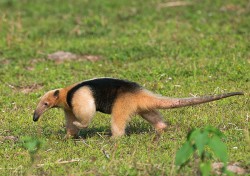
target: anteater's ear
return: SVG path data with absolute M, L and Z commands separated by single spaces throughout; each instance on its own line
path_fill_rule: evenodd
M 55 98 L 59 98 L 59 90 L 55 90 L 54 94 L 53 94 Z

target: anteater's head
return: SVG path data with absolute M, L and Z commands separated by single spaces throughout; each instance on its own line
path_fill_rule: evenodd
M 48 92 L 43 95 L 40 100 L 35 111 L 34 110 L 33 121 L 38 121 L 39 117 L 46 111 L 51 108 L 56 107 L 57 107 L 59 98 L 60 91 L 58 90 L 52 90 Z

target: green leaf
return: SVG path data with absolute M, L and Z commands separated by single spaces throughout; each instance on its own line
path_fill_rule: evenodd
M 36 153 L 37 151 L 38 150 L 39 150 L 43 143 L 43 141 L 36 138 L 30 137 L 24 137 L 22 140 L 23 144 L 22 144 L 24 148 L 30 152 L 32 154 Z
M 226 163 L 228 161 L 227 148 L 226 146 L 221 140 L 218 136 L 213 136 L 209 141 L 208 146 L 212 149 L 215 154 L 222 162 Z
M 207 146 L 209 139 L 208 133 L 209 134 L 207 131 L 204 131 L 204 132 L 197 134 L 194 139 L 196 148 L 197 148 L 198 152 L 199 155 L 201 156 L 204 150 L 206 144 Z
M 208 160 L 208 162 L 202 163 L 200 165 L 200 169 L 202 176 L 209 176 L 210 174 L 211 168 L 211 164 Z
M 189 138 L 190 143 L 194 145 L 197 149 L 200 156 L 204 150 L 205 145 L 207 145 L 209 138 L 208 133 L 209 135 L 208 131 L 204 131 L 200 129 L 195 129 L 197 130 L 193 130 L 191 134 L 188 136 Z
M 175 164 L 179 166 L 183 165 L 186 161 L 187 162 L 191 155 L 194 151 L 193 147 L 191 145 L 187 140 L 178 151 L 177 151 L 175 160 Z
M 204 131 L 208 131 L 213 134 L 215 134 L 219 137 L 221 138 L 226 136 L 220 131 L 220 130 L 216 128 L 211 126 L 208 126 L 204 128 Z
M 193 135 L 196 135 L 194 134 L 198 132 L 197 131 L 201 130 L 198 128 L 199 129 L 194 129 L 190 130 L 188 134 L 187 135 L 187 140 L 190 140 L 191 139 Z
M 187 139 L 191 142 L 193 142 L 191 141 L 195 139 L 193 138 L 197 138 L 195 137 L 201 133 L 201 131 L 198 127 L 197 129 L 193 130 L 190 132 L 189 133 Z

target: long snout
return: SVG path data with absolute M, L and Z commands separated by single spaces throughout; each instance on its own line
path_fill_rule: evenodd
M 40 116 L 40 114 L 36 111 L 35 110 L 33 116 L 33 120 L 34 122 L 38 121 L 38 120 Z

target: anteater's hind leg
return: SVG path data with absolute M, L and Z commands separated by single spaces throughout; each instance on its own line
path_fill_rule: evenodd
M 149 111 L 144 111 L 139 113 L 142 117 L 154 126 L 157 131 L 158 132 L 162 132 L 167 126 L 164 122 L 162 117 L 159 111 L 155 110 L 151 110 Z
M 131 112 L 127 111 L 127 109 L 114 109 L 114 111 L 112 113 L 111 125 L 112 137 L 117 137 L 121 136 L 125 134 L 125 131 L 126 125 L 131 115 Z
M 137 104 L 136 100 L 132 94 L 126 94 L 128 95 L 121 96 L 117 99 L 112 109 L 112 114 L 111 125 L 112 137 L 117 137 L 121 136 L 125 134 L 125 131 L 126 125 L 131 116 L 136 112 Z

